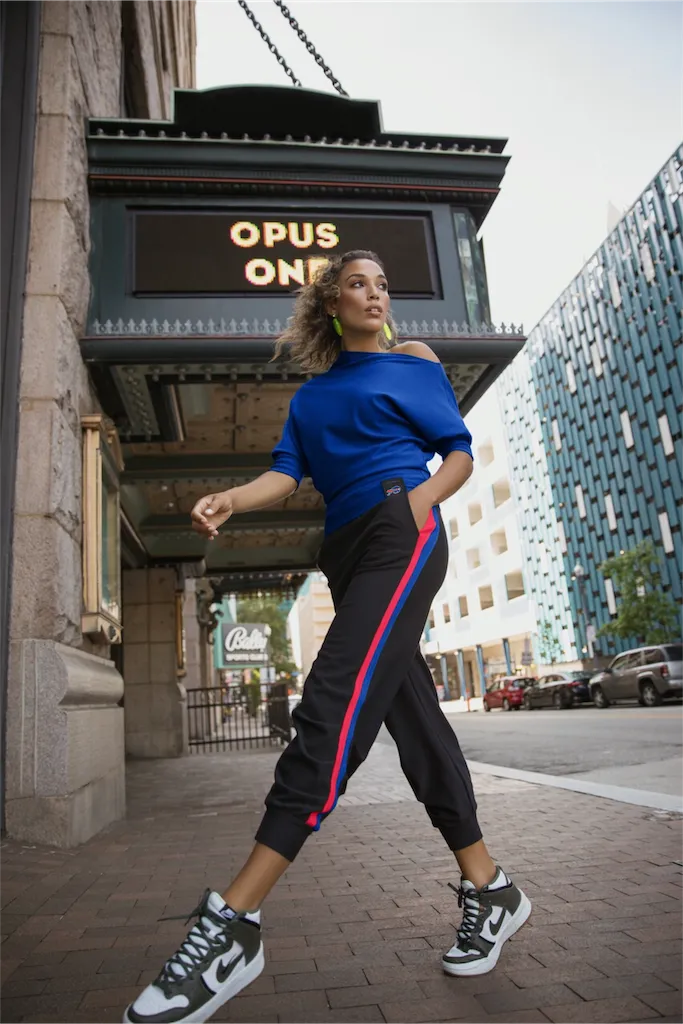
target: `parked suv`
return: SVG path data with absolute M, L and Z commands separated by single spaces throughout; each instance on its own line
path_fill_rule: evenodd
M 655 706 L 661 704 L 664 697 L 681 696 L 683 683 L 683 644 L 677 643 L 637 648 L 619 655 L 612 661 L 608 668 L 592 677 L 590 684 L 592 698 L 597 708 L 606 708 L 614 701 L 636 699 L 644 706 Z
M 529 677 L 522 677 L 511 676 L 502 678 L 491 684 L 484 695 L 483 700 L 484 710 L 488 712 L 493 708 L 498 707 L 506 711 L 517 710 L 521 707 L 526 687 L 534 683 L 536 679 Z

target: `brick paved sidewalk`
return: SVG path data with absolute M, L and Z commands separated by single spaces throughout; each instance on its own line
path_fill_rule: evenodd
M 493 853 L 529 894 L 535 907 L 530 923 L 505 948 L 496 971 L 482 978 L 458 979 L 442 975 L 440 951 L 451 943 L 460 912 L 447 882 L 456 880 L 452 858 L 401 778 L 393 748 L 378 744 L 339 808 L 311 840 L 265 907 L 267 969 L 258 981 L 213 1018 L 232 1022 L 510 1022 L 681 1021 L 680 822 L 665 814 L 564 791 L 476 776 L 481 821 Z M 267 752 L 129 764 L 129 817 L 75 851 L 3 845 L 3 1021 L 119 1022 L 125 1005 L 154 975 L 185 934 L 183 922 L 158 922 L 158 918 L 191 910 L 207 884 L 221 889 L 248 850 L 277 755 Z

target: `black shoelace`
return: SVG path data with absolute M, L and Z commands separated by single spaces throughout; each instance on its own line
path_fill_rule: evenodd
M 463 915 L 463 919 L 460 926 L 457 931 L 458 939 L 466 943 L 477 929 L 479 922 L 482 909 L 478 897 L 478 893 L 476 889 L 466 889 L 461 886 L 456 886 L 449 882 L 448 884 L 456 893 L 458 897 L 458 908 L 464 908 Z
M 231 922 L 225 921 L 226 928 L 212 935 L 205 921 L 206 899 L 211 890 L 207 889 L 198 905 L 187 917 L 183 915 L 161 918 L 160 921 L 185 920 L 186 925 L 194 916 L 198 919 L 186 938 L 177 951 L 165 964 L 155 982 L 168 998 L 172 988 L 185 980 L 193 970 L 203 965 L 209 952 L 219 953 L 225 950 L 225 931 Z

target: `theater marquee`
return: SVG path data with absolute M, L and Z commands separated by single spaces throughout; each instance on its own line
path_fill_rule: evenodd
M 426 215 L 391 216 L 330 213 L 295 216 L 289 211 L 151 211 L 133 210 L 134 257 L 133 290 L 137 295 L 198 294 L 209 295 L 284 294 L 309 282 L 330 256 L 354 249 L 367 249 L 377 252 L 385 264 L 393 295 L 433 298 L 440 292 L 430 216 Z

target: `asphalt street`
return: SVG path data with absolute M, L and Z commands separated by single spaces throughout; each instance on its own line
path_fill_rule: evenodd
M 680 795 L 683 791 L 681 767 L 683 739 L 683 706 L 679 702 L 651 709 L 627 705 L 600 710 L 590 706 L 565 711 L 543 710 L 505 712 L 501 711 L 460 713 L 448 716 L 467 759 L 500 766 L 554 775 L 571 776 L 592 781 Z

